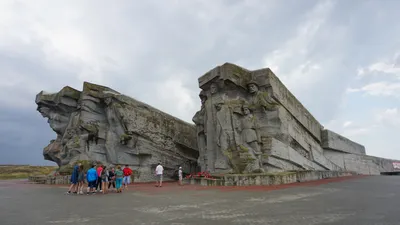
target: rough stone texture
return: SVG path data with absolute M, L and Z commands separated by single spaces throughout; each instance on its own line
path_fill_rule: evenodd
M 391 172 L 398 171 L 393 167 L 393 163 L 398 161 L 371 156 L 365 155 L 360 155 L 340 152 L 326 149 L 324 152 L 325 157 L 332 161 L 336 164 L 343 168 L 344 170 L 357 172 L 357 173 L 369 175 L 378 175 L 382 172 Z
M 178 166 L 183 166 L 186 172 L 195 171 L 198 155 L 195 126 L 180 120 L 139 101 L 123 95 L 109 88 L 85 82 L 82 92 L 68 87 L 63 88 L 60 92 L 51 94 L 42 91 L 36 97 L 37 109 L 43 116 L 47 118 L 51 128 L 56 132 L 57 136 L 43 151 L 45 159 L 53 161 L 60 166 L 72 163 L 78 160 L 100 161 L 106 165 L 111 164 L 127 164 L 137 171 L 136 177 L 138 181 L 154 180 L 153 170 L 159 161 L 163 164 L 166 177 L 173 174 Z
M 180 164 L 186 174 L 200 170 L 215 173 L 251 173 L 278 172 L 294 170 L 306 170 L 353 171 L 363 174 L 376 174 L 394 171 L 393 160 L 367 156 L 363 146 L 324 128 L 268 68 L 252 71 L 227 63 L 211 70 L 199 79 L 201 107 L 192 119 L 195 125 L 189 124 L 138 101 L 123 95 L 109 88 L 84 82 L 83 91 L 79 91 L 69 87 L 63 88 L 60 92 L 52 94 L 41 92 L 35 97 L 39 112 L 48 119 L 51 128 L 56 132 L 57 136 L 44 150 L 45 159 L 53 161 L 61 166 L 80 160 L 99 161 L 106 164 L 127 164 L 137 171 L 136 176 L 137 181 L 154 180 L 153 169 L 160 160 L 164 166 L 166 177 L 171 176 Z
M 198 163 L 202 170 L 214 173 L 250 173 L 268 171 L 308 170 L 355 171 L 364 174 L 377 174 L 384 171 L 393 171 L 392 161 L 384 159 L 365 156 L 365 147 L 324 128 L 282 83 L 274 73 L 268 68 L 251 71 L 233 64 L 226 63 L 213 69 L 198 79 L 200 89 L 201 110 L 197 112 L 193 119 L 197 127 L 199 154 Z M 330 153 L 329 149 L 336 152 Z
M 348 153 L 365 155 L 366 154 L 365 147 L 346 138 L 332 131 L 325 129 L 324 131 L 323 129 L 321 136 L 322 136 L 322 140 L 321 145 L 324 149 L 328 149 L 333 150 L 340 151 Z
M 199 86 L 202 90 L 200 94 L 202 105 L 201 110 L 195 115 L 194 120 L 199 130 L 205 130 L 201 135 L 203 143 L 198 145 L 200 154 L 199 164 L 203 170 L 218 173 L 225 172 L 246 173 L 295 169 L 320 170 L 340 170 L 342 169 L 324 157 L 322 148 L 320 144 L 322 127 L 291 93 L 287 90 L 275 75 L 268 69 L 250 71 L 235 65 L 227 63 L 215 68 L 199 78 Z M 268 156 L 274 157 L 268 160 Z

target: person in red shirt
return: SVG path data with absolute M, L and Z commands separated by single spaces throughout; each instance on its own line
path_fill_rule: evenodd
M 133 173 L 133 172 L 129 167 L 128 165 L 125 165 L 125 169 L 124 167 L 123 172 L 124 176 L 123 181 L 124 189 L 128 190 L 126 189 L 128 189 L 128 184 L 130 184 L 131 180 L 130 181 L 131 176 Z
M 102 184 L 101 175 L 103 170 L 103 166 L 101 165 L 102 164 L 98 165 L 97 169 L 96 169 L 98 177 L 97 180 L 96 184 L 96 188 L 97 192 L 102 192 Z

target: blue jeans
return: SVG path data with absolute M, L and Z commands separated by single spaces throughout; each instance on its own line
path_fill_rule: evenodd
M 121 188 L 122 184 L 122 182 L 123 178 L 116 178 L 116 188 L 119 189 Z
M 129 176 L 124 176 L 123 180 L 123 184 L 127 184 L 125 185 L 130 184 L 131 181 L 130 180 L 131 177 Z

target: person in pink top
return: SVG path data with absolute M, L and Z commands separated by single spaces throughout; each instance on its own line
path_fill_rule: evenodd
M 102 192 L 102 184 L 101 175 L 103 170 L 103 166 L 101 165 L 102 164 L 98 165 L 97 169 L 96 169 L 98 177 L 97 179 L 97 183 L 96 188 L 97 192 Z

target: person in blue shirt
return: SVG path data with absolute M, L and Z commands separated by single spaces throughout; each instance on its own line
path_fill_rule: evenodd
M 78 189 L 78 182 L 79 168 L 81 164 L 82 163 L 78 163 L 78 164 L 74 166 L 72 174 L 70 180 L 71 184 L 67 193 L 67 195 L 68 193 L 69 195 L 74 187 L 74 192 L 72 192 L 76 194 Z
M 95 165 L 92 165 L 90 169 L 87 172 L 87 180 L 89 189 L 87 193 L 89 195 L 90 192 L 94 194 L 95 193 L 96 183 L 96 182 L 98 178 L 97 172 L 95 168 Z

